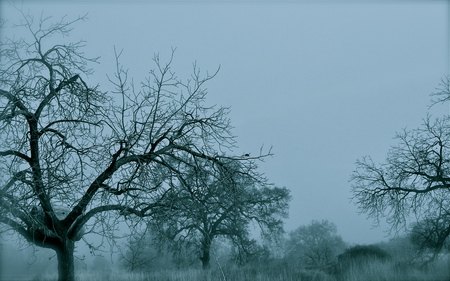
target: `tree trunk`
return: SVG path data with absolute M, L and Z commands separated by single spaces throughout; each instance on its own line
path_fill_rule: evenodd
M 61 244 L 56 251 L 58 260 L 58 281 L 75 281 L 74 262 L 74 241 L 68 240 L 70 239 L 66 239 L 62 241 L 61 240 Z
M 207 237 L 205 237 L 202 244 L 202 257 L 200 257 L 200 259 L 202 262 L 202 268 L 205 270 L 210 268 L 210 254 L 211 240 Z

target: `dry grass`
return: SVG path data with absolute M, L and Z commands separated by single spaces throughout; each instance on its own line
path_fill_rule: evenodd
M 369 281 L 446 281 L 450 280 L 449 261 L 444 261 L 442 260 L 430 265 L 425 269 L 421 269 L 412 265 L 400 264 L 393 262 L 389 262 L 373 261 L 369 263 L 363 263 L 353 264 L 336 276 L 337 281 L 358 281 L 362 280 Z
M 446 281 L 450 280 L 449 260 L 436 262 L 426 270 L 420 270 L 414 267 L 405 265 L 401 266 L 392 262 L 380 262 L 360 263 L 351 265 L 335 274 L 330 274 L 320 271 L 297 269 L 291 269 L 281 266 L 272 266 L 268 265 L 262 266 L 230 267 L 223 270 L 218 269 L 214 269 L 206 271 L 199 269 L 177 270 L 163 270 L 151 272 L 145 272 L 133 273 L 115 270 L 100 272 L 78 272 L 77 277 L 77 281 L 187 281 L 266 281 L 377 281 Z M 52 281 L 56 280 L 56 275 L 41 275 L 33 278 L 21 279 L 14 280 L 39 281 Z

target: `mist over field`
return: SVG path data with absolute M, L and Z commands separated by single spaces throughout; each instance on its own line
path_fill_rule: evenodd
M 450 5 L 448 1 L 265 1 L 66 1 L 59 3 L 48 1 L 0 2 L 0 281 L 19 280 L 113 280 L 275 280 L 354 281 L 358 280 L 415 281 L 450 280 L 450 91 Z

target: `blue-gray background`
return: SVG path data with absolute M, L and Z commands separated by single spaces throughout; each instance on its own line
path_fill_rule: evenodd
M 429 96 L 449 72 L 449 4 L 445 1 L 245 1 L 113 1 L 40 1 L 15 2 L 15 6 L 35 16 L 53 16 L 55 20 L 67 14 L 69 19 L 88 13 L 88 20 L 77 24 L 69 40 L 87 40 L 86 56 L 101 56 L 100 65 L 93 65 L 97 73 L 88 80 L 92 84 L 100 83 L 102 90 L 113 90 L 105 75 L 112 76 L 115 70 L 114 49 L 123 50 L 121 61 L 137 83 L 146 77 L 153 65 L 151 60 L 155 52 L 160 54 L 163 61 L 169 59 L 172 48 L 176 48 L 173 70 L 181 77 L 188 77 L 194 60 L 202 71 L 213 73 L 220 66 L 219 74 L 206 85 L 209 93 L 208 103 L 231 107 L 231 117 L 239 147 L 235 152 L 256 155 L 263 144 L 267 148 L 273 146 L 274 155 L 259 167 L 275 185 L 288 187 L 292 192 L 290 217 L 286 222 L 286 230 L 290 231 L 313 220 L 326 219 L 335 223 L 344 240 L 351 243 L 370 243 L 385 240 L 386 223 L 375 229 L 365 215 L 358 215 L 356 206 L 350 201 L 351 196 L 349 178 L 356 160 L 365 155 L 371 155 L 375 161 L 383 161 L 389 147 L 395 144 L 393 137 L 397 130 L 417 127 L 428 112 Z M 12 22 L 20 17 L 18 11 L 3 0 L 0 5 L 2 18 Z M 448 105 L 432 108 L 431 113 L 438 115 L 450 111 Z M 17 28 L 4 31 L 1 36 L 24 36 Z

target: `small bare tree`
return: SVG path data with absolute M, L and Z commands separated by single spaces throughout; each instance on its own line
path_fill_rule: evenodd
M 309 269 L 329 270 L 336 260 L 338 255 L 343 252 L 346 246 L 340 235 L 338 235 L 336 225 L 326 220 L 321 221 L 313 221 L 308 225 L 299 227 L 295 230 L 289 233 L 289 237 L 286 243 L 286 257 L 294 267 L 303 267 Z
M 74 254 L 75 242 L 82 237 L 84 228 L 87 223 L 104 230 L 112 226 L 118 215 L 127 220 L 150 216 L 172 187 L 168 184 L 172 178 L 184 178 L 184 171 L 178 169 L 178 162 L 194 164 L 201 158 L 211 169 L 220 166 L 222 157 L 249 163 L 248 157 L 234 157 L 226 156 L 234 146 L 235 139 L 231 132 L 226 108 L 217 108 L 204 105 L 206 91 L 202 86 L 216 74 L 203 77 L 195 67 L 191 78 L 185 82 L 177 78 L 170 68 L 172 59 L 166 64 L 162 63 L 157 55 L 153 58 L 156 66 L 138 90 L 128 82 L 127 72 L 118 64 L 120 54 L 116 54 L 117 66 L 115 77 L 110 79 L 116 90 L 109 92 L 101 91 L 98 86 L 90 87 L 87 79 L 92 73 L 88 64 L 98 60 L 88 58 L 81 52 L 84 42 L 69 43 L 51 44 L 49 39 L 59 35 L 68 36 L 74 22 L 85 18 L 68 22 L 63 19 L 53 24 L 48 17 L 36 21 L 30 16 L 23 15 L 23 20 L 19 27 L 24 28 L 31 34 L 32 41 L 21 39 L 4 39 L 0 44 L 0 165 L 0 223 L 18 233 L 30 243 L 55 250 L 58 258 L 59 280 L 74 281 Z

